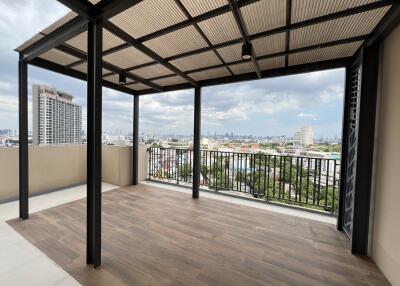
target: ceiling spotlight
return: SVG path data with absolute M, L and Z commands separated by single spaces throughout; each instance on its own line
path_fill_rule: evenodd
M 242 47 L 242 53 L 241 57 L 243 60 L 247 60 L 251 58 L 252 56 L 252 45 L 250 44 L 243 44 Z
M 119 74 L 119 84 L 124 85 L 122 84 L 126 84 L 126 75 L 124 74 Z

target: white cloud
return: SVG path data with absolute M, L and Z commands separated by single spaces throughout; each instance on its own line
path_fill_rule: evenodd
M 318 118 L 318 114 L 308 113 L 300 113 L 297 115 L 299 118 L 303 118 L 315 120 Z

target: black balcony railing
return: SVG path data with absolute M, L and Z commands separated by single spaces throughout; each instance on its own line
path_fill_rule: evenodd
M 294 156 L 228 152 L 201 150 L 201 171 L 200 184 L 203 189 L 224 192 L 239 192 L 254 198 L 310 208 L 319 210 L 333 214 L 337 212 L 339 195 L 340 161 L 336 159 L 317 158 Z M 193 151 L 188 149 L 160 148 L 150 147 L 148 151 L 149 155 L 149 179 L 179 184 L 188 184 L 192 183 L 193 157 Z

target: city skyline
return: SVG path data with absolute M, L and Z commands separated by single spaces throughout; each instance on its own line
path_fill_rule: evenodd
M 233 132 L 237 134 L 250 134 L 264 136 L 291 135 L 302 126 L 312 125 L 316 137 L 341 136 L 344 69 L 328 71 L 228 85 L 204 88 L 202 112 L 202 132 L 218 133 Z M 12 50 L 36 32 L 64 14 L 67 10 L 61 5 L 53 1 L 33 1 L 23 0 L 17 3 L 10 1 L 0 3 L 1 12 L 0 23 L 0 35 L 9 40 L 0 43 L 0 129 L 18 129 L 18 112 L 17 63 L 18 54 Z M 143 96 L 140 100 L 140 132 L 151 133 L 176 133 L 191 134 L 193 130 L 193 89 L 168 93 Z M 132 131 L 132 112 L 133 100 L 131 96 L 104 88 L 103 103 L 103 130 L 110 133 L 120 128 L 125 135 Z M 75 95 L 76 102 L 83 107 L 83 128 L 86 129 L 86 86 L 85 82 L 63 76 L 33 67 L 29 67 L 29 88 L 33 84 L 45 84 Z M 55 12 L 45 18 L 40 16 L 45 6 Z M 32 129 L 31 100 L 30 96 L 30 129 Z M 9 33 L 15 25 L 19 33 Z

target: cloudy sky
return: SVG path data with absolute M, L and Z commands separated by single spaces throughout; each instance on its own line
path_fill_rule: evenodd
M 221 86 L 203 88 L 202 129 L 203 134 L 223 133 L 248 134 L 267 136 L 272 135 L 291 135 L 302 126 L 311 125 L 316 136 L 340 136 L 341 128 L 344 70 L 335 70 Z M 18 129 L 18 103 L 17 70 L 18 54 L 13 51 L 16 47 L 66 13 L 67 9 L 54 0 L 1 0 L 0 7 L 0 129 L 9 128 L 14 130 Z M 140 98 L 140 131 L 146 133 L 171 134 L 192 134 L 193 124 L 193 90 L 187 90 L 162 94 L 144 96 Z M 130 133 L 132 124 L 132 96 L 109 90 L 104 88 L 103 103 L 103 131 Z M 40 83 L 49 85 L 73 94 L 76 102 L 83 106 L 84 126 L 86 121 L 86 86 L 84 82 L 32 67 L 29 67 L 29 84 Z

